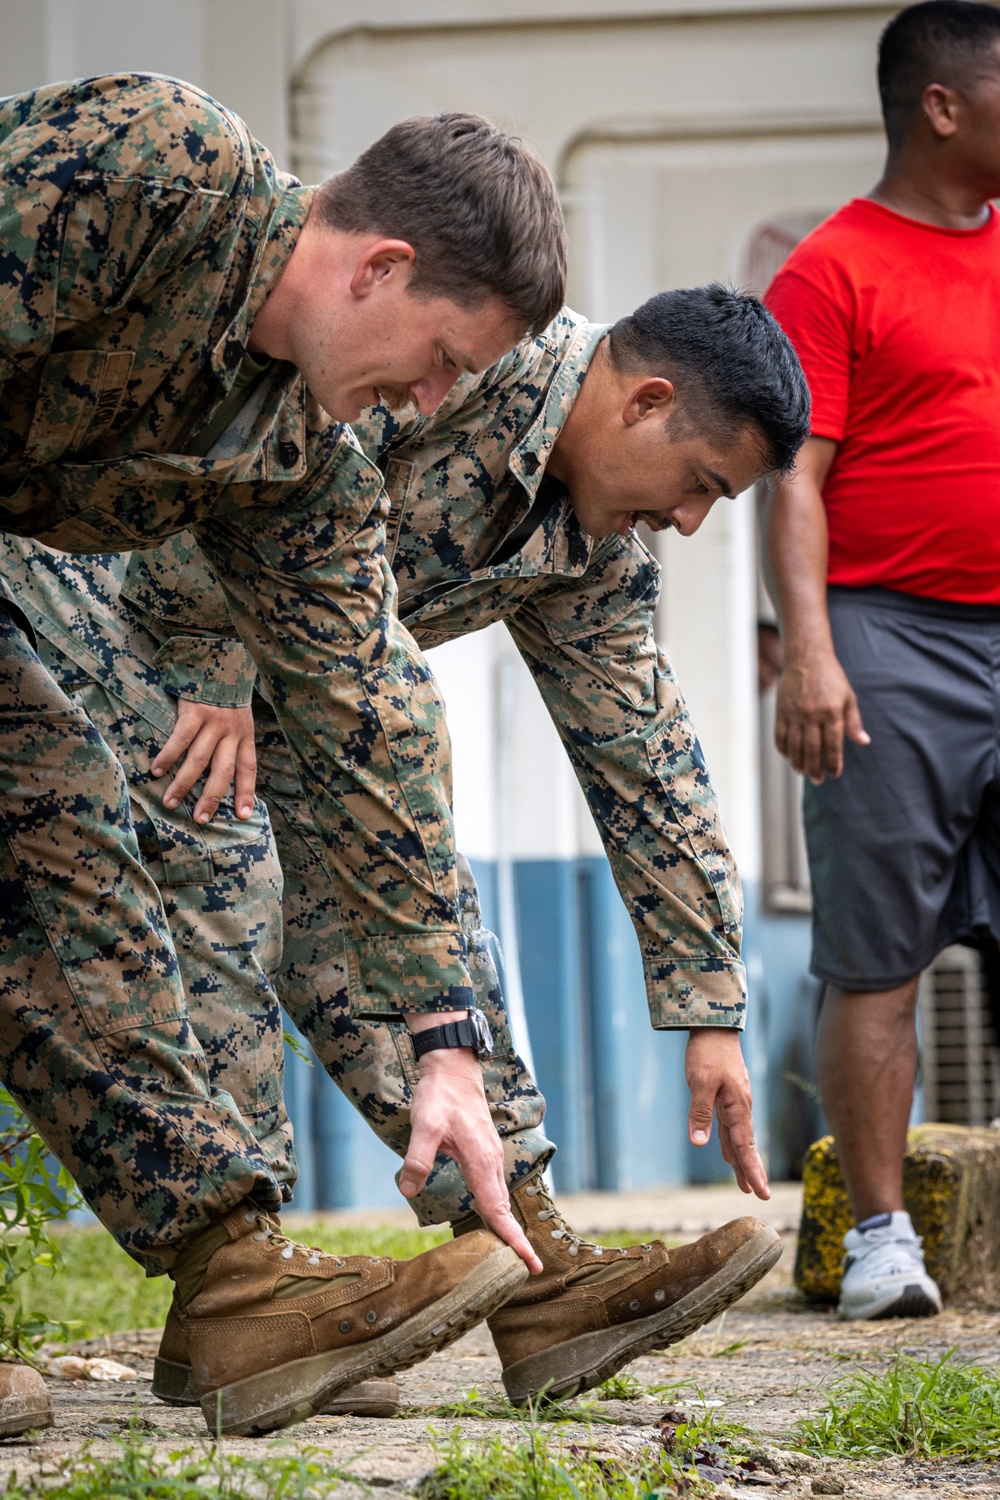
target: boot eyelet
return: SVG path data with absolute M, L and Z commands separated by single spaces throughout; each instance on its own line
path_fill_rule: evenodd
M 373 1310 L 369 1310 L 365 1315 L 365 1320 L 369 1325 L 374 1324 L 377 1320 L 377 1313 Z
M 311 1266 L 319 1265 L 320 1261 L 320 1258 L 318 1254 L 311 1254 L 307 1259 L 307 1264 Z
M 244 1223 L 251 1224 L 255 1222 L 257 1215 L 253 1212 L 249 1211 L 243 1214 Z
M 252 1239 L 257 1242 L 263 1242 L 269 1239 L 270 1235 L 267 1233 L 258 1231 L 253 1234 Z
M 630 1301 L 629 1306 L 630 1310 L 634 1311 L 639 1310 L 640 1304 L 639 1300 L 634 1299 Z
M 352 1325 L 350 1321 L 342 1321 L 339 1326 L 340 1332 L 345 1334 L 351 1331 Z
M 654 1297 L 657 1302 L 661 1302 L 665 1300 L 665 1293 L 663 1289 L 659 1289 L 654 1293 Z
M 293 1255 L 293 1250 L 291 1246 L 286 1246 L 280 1253 L 282 1258 L 286 1260 L 292 1259 Z
M 592 1251 L 593 1255 L 598 1257 L 603 1255 L 604 1251 L 602 1246 L 595 1246 Z

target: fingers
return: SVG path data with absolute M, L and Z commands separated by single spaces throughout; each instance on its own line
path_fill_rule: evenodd
M 728 1126 L 720 1123 L 720 1142 L 724 1141 L 723 1150 L 724 1157 L 733 1170 L 739 1187 L 746 1194 L 752 1193 L 765 1202 L 771 1195 L 766 1169 L 753 1140 L 737 1145 Z
M 235 798 L 237 815 L 245 820 L 253 814 L 256 771 L 253 716 L 250 708 L 232 709 L 180 699 L 176 727 L 167 742 L 151 764 L 151 775 L 158 777 L 174 767 L 183 758 L 163 796 L 164 805 L 171 809 L 179 806 L 206 772 L 207 779 L 193 813 L 194 820 L 204 825 L 215 815 L 222 800 L 235 780 Z
M 411 1138 L 398 1182 L 403 1195 L 411 1199 L 424 1186 L 436 1155 L 442 1151 L 455 1158 L 484 1223 L 519 1255 L 533 1272 L 541 1272 L 541 1264 L 510 1208 L 503 1151 L 485 1096 L 481 1068 L 471 1052 L 461 1050 L 450 1053 L 432 1052 L 422 1060 L 421 1075 L 411 1103 Z
M 765 1200 L 770 1197 L 766 1169 L 755 1146 L 750 1083 L 740 1049 L 738 1032 L 715 1028 L 695 1029 L 690 1032 L 685 1067 L 691 1094 L 689 1117 L 689 1137 L 696 1146 L 705 1145 L 709 1139 L 713 1112 L 718 1122 L 722 1156 L 733 1170 L 741 1190 Z
M 688 1117 L 688 1132 L 691 1143 L 698 1147 L 706 1145 L 710 1139 L 716 1092 L 714 1082 L 706 1079 L 704 1083 L 696 1081 L 691 1084 L 691 1101 Z
M 211 734 L 202 730 L 196 736 L 187 751 L 174 779 L 167 788 L 163 797 L 164 805 L 169 808 L 176 808 L 191 791 L 211 763 L 217 742 Z M 215 805 L 217 808 L 219 798 L 215 798 Z M 205 821 L 204 817 L 199 821 Z
M 491 1121 L 491 1128 L 499 1149 L 492 1164 L 488 1164 L 476 1152 L 464 1158 L 458 1154 L 458 1160 L 467 1184 L 472 1192 L 477 1211 L 486 1225 L 516 1252 L 534 1273 L 541 1273 L 542 1265 L 510 1208 L 509 1195 L 505 1176 L 503 1153 Z
M 253 814 L 256 783 L 257 762 L 253 740 L 251 736 L 240 741 L 236 754 L 235 783 L 234 797 L 237 815 L 241 819 L 249 818 Z
M 408 1148 L 398 1180 L 398 1187 L 405 1198 L 413 1198 L 424 1188 L 441 1143 L 441 1132 L 428 1125 L 418 1122 L 413 1124 Z
M 178 718 L 172 733 L 151 764 L 151 774 L 155 777 L 160 777 L 168 771 L 184 753 L 198 732 L 198 724 L 179 711 Z
M 193 813 L 195 821 L 206 824 L 217 810 L 220 802 L 232 783 L 236 767 L 237 746 L 230 738 L 218 741 L 211 751 L 210 768 L 206 782 Z M 188 757 L 198 746 L 197 740 Z
M 845 716 L 845 729 L 847 734 L 852 741 L 863 746 L 871 745 L 871 737 L 864 728 L 856 696 L 852 692 Z

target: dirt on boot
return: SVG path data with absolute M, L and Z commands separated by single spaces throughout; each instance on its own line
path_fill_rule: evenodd
M 780 1236 L 771 1228 L 751 1216 L 738 1219 L 681 1248 L 670 1251 L 660 1240 L 620 1250 L 582 1240 L 561 1216 L 538 1173 L 511 1191 L 511 1207 L 543 1264 L 543 1274 L 532 1278 L 487 1320 L 503 1365 L 503 1380 L 509 1399 L 517 1405 L 540 1395 L 553 1399 L 591 1389 L 646 1351 L 678 1342 L 728 1307 L 764 1276 L 781 1255 Z
M 200 1407 L 201 1397 L 190 1362 L 186 1334 L 176 1294 L 168 1311 L 159 1347 L 153 1363 L 152 1394 L 159 1402 L 178 1407 Z M 399 1389 L 395 1372 L 386 1375 L 361 1381 L 349 1387 L 322 1407 L 320 1415 L 371 1417 L 391 1417 L 397 1414 L 399 1407 Z
M 366 1256 L 336 1257 L 286 1239 L 273 1219 L 252 1210 L 236 1209 L 222 1221 L 229 1239 L 209 1259 L 202 1289 L 187 1303 L 182 1329 L 206 1422 L 212 1433 L 252 1435 L 270 1432 L 324 1411 L 332 1399 L 361 1381 L 407 1368 L 443 1348 L 502 1304 L 528 1278 L 524 1263 L 490 1231 L 481 1230 L 406 1261 Z M 166 1353 L 176 1355 L 175 1330 L 171 1330 Z

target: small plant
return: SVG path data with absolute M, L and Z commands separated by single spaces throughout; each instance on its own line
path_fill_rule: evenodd
M 53 1275 L 60 1265 L 59 1247 L 48 1231 L 53 1221 L 63 1219 L 69 1210 L 83 1203 L 70 1175 L 63 1168 L 54 1166 L 43 1142 L 6 1091 L 0 1087 L 0 1356 L 20 1358 L 31 1362 L 31 1354 L 41 1340 L 54 1334 L 66 1339 L 69 1325 L 24 1312 L 21 1280 L 30 1272 Z
M 481 1393 L 474 1387 L 457 1397 L 424 1411 L 423 1415 L 435 1418 L 467 1418 L 537 1422 L 546 1423 L 613 1423 L 614 1419 L 596 1411 L 594 1399 L 577 1402 L 572 1398 L 546 1401 L 544 1392 L 521 1408 L 516 1407 L 501 1393 Z
M 437 1468 L 420 1482 L 416 1492 L 421 1500 L 667 1500 L 708 1495 L 711 1490 L 692 1473 L 684 1473 L 668 1460 L 626 1460 L 610 1457 L 575 1443 L 554 1443 L 532 1423 L 526 1429 L 522 1441 L 512 1444 L 498 1437 L 472 1446 L 463 1442 L 457 1430 L 439 1457 Z
M 269 1454 L 260 1458 L 231 1455 L 212 1445 L 182 1449 L 160 1458 L 143 1438 L 140 1424 L 134 1421 L 117 1441 L 118 1451 L 109 1458 L 98 1458 L 88 1449 L 41 1464 L 37 1472 L 24 1479 L 12 1478 L 3 1492 L 5 1500 L 111 1500 L 203 1500 L 210 1495 L 216 1500 L 321 1500 L 339 1493 L 352 1476 L 319 1450 L 307 1448 L 292 1454 Z
M 982 1461 L 1000 1458 L 1000 1374 L 994 1369 L 960 1361 L 952 1349 L 935 1362 L 921 1361 L 900 1353 L 883 1373 L 855 1371 L 832 1383 L 822 1412 L 797 1424 L 797 1446 L 814 1453 L 841 1457 L 866 1457 L 895 1453 L 919 1458 L 942 1457 Z

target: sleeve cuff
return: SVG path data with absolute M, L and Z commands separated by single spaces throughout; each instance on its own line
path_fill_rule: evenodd
M 404 1014 L 444 1012 L 472 1008 L 476 1002 L 468 970 L 468 952 L 465 938 L 460 930 L 425 931 L 421 934 L 407 937 L 375 936 L 346 940 L 350 1014 L 354 1020 L 399 1020 Z
M 643 955 L 648 1004 L 653 1028 L 659 1030 L 716 1027 L 743 1030 L 746 1021 L 747 985 L 745 968 L 742 961 L 707 958 L 703 960 L 686 960 L 683 965 Z
M 175 696 L 224 708 L 243 708 L 251 704 L 257 670 L 241 641 L 228 638 L 181 635 L 172 637 L 155 653 L 155 664 L 161 673 L 164 689 Z

